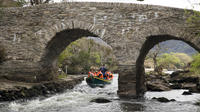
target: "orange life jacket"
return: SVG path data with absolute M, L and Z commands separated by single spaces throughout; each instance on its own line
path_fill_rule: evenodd
M 103 75 L 100 70 L 97 74 L 97 77 L 102 78 L 103 78 Z
M 110 76 L 110 72 L 106 72 L 105 76 L 106 74 L 106 79 L 109 80 L 110 79 L 109 74 Z
M 112 78 L 113 80 L 113 74 L 111 72 L 109 76 L 111 80 Z

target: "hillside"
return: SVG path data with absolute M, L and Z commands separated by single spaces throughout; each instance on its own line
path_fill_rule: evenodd
M 162 42 L 161 41 L 160 45 L 163 50 L 162 49 L 162 53 L 168 53 L 172 52 L 177 53 L 184 53 L 190 55 L 190 56 L 196 54 L 197 52 L 197 51 L 186 43 L 182 41 L 176 40 L 170 40 Z M 152 49 L 155 50 L 155 47 Z

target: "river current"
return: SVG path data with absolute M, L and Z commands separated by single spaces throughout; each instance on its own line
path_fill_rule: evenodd
M 63 93 L 61 94 L 57 94 L 46 98 L 42 97 L 33 100 L 25 101 L 4 102 L 0 103 L 0 112 L 200 112 L 200 106 L 193 105 L 196 101 L 200 100 L 200 94 L 195 94 L 186 96 L 182 95 L 181 95 L 184 90 L 173 90 L 165 92 L 148 92 L 145 94 L 145 98 L 141 100 L 124 100 L 120 99 L 117 95 L 118 85 L 118 76 L 119 75 L 115 74 L 113 82 L 111 85 L 107 85 L 106 87 L 102 88 L 96 87 L 98 88 L 93 88 L 89 87 L 85 81 L 85 80 L 80 84 L 75 87 L 75 88 L 71 90 L 67 90 Z M 165 97 L 171 99 L 175 99 L 176 101 L 175 102 L 163 103 L 150 99 L 153 97 Z M 111 102 L 107 103 L 101 103 L 89 102 L 92 100 L 97 98 L 103 98 L 111 100 Z

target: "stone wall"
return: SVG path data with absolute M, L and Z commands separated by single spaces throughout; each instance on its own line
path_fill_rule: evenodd
M 180 9 L 156 6 L 132 4 L 112 3 L 79 3 L 46 4 L 37 6 L 18 8 L 12 8 L 0 9 L 0 11 L 3 15 L 0 20 L 0 45 L 5 48 L 7 55 L 7 60 L 0 64 L 0 76 L 3 76 L 13 80 L 15 79 L 39 81 L 53 79 L 56 73 L 56 63 L 57 57 L 68 44 L 84 36 L 94 36 L 103 40 L 108 43 L 112 47 L 120 65 L 136 65 L 131 67 L 131 70 L 123 69 L 122 74 L 119 79 L 119 94 L 134 96 L 137 94 L 143 93 L 144 89 L 143 64 L 144 58 L 148 52 L 149 49 L 157 43 L 166 40 L 173 39 L 182 40 L 186 42 L 196 49 L 200 50 L 200 39 L 196 37 L 192 31 L 187 30 L 187 25 L 185 21 L 184 9 Z M 151 41 L 147 40 L 151 37 Z

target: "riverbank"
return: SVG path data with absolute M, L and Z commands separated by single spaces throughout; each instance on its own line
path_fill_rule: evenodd
M 76 85 L 82 82 L 83 81 L 85 76 L 83 75 L 68 75 L 66 78 L 58 79 L 50 81 L 46 81 L 39 83 L 28 83 L 12 81 L 4 79 L 0 79 L 0 102 L 5 101 L 11 101 L 21 99 L 29 99 L 40 96 L 46 96 L 52 94 L 64 92 L 67 89 L 71 89 Z

